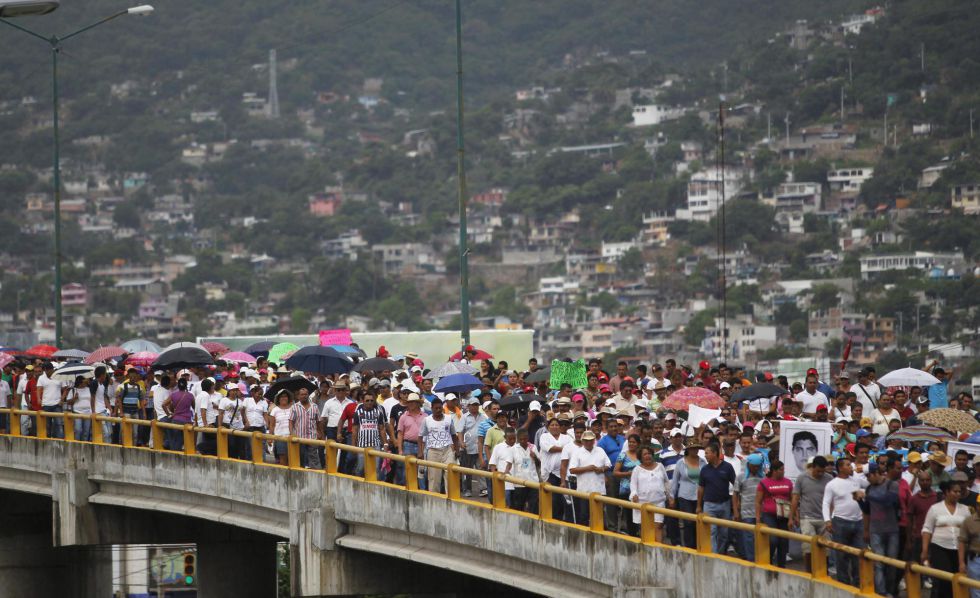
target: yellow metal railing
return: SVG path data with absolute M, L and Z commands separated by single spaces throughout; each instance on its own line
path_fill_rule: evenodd
M 805 577 L 865 596 L 874 596 L 874 569 L 876 563 L 902 570 L 908 598 L 920 598 L 923 576 L 950 582 L 953 588 L 952 598 L 968 598 L 970 589 L 980 589 L 980 582 L 960 573 L 953 573 L 883 556 L 870 551 L 839 544 L 818 535 L 810 536 L 766 526 L 760 523 L 751 524 L 669 509 L 646 503 L 641 504 L 518 478 L 498 472 L 491 472 L 343 444 L 335 441 L 279 436 L 263 433 L 114 417 L 0 408 L 0 414 L 10 414 L 8 436 L 22 437 L 18 416 L 33 418 L 36 423 L 34 439 L 51 440 L 48 420 L 62 419 L 65 442 L 82 442 L 75 439 L 73 420 L 91 419 L 92 440 L 85 443 L 249 463 L 229 456 L 230 437 L 246 438 L 251 448 L 251 463 L 257 466 L 301 469 L 301 445 L 324 449 L 323 469 L 305 469 L 313 473 L 323 473 L 440 497 L 478 507 L 492 509 L 538 519 L 553 524 L 573 527 L 659 548 L 682 551 L 726 560 L 736 563 Z M 755 542 L 755 562 L 712 553 L 710 535 L 711 525 L 721 526 L 733 531 L 753 533 Z M 783 570 L 770 563 L 770 537 L 783 538 L 811 545 L 810 571 Z M 656 540 L 655 518 L 657 514 L 678 519 L 695 526 L 697 549 L 664 544 Z M 839 583 L 827 574 L 827 557 L 829 549 L 858 558 L 859 584 L 857 588 Z M 563 495 L 588 502 L 589 526 L 553 519 L 552 500 L 553 495 Z M 605 529 L 605 505 L 632 511 L 639 510 L 641 515 L 639 538 Z M 510 509 L 505 503 L 505 486 L 507 482 L 538 492 L 538 510 L 537 514 Z M 485 479 L 492 490 L 490 503 L 467 499 L 461 493 L 462 476 Z M 446 494 L 418 488 L 419 467 L 440 469 L 445 472 Z M 379 480 L 376 458 L 385 458 L 404 466 L 405 486 Z M 287 466 L 264 462 L 264 444 L 268 441 L 287 442 Z M 341 452 L 364 456 L 364 477 L 340 473 L 339 468 Z M 215 455 L 201 455 L 196 447 L 197 433 L 215 436 Z M 165 430 L 181 431 L 184 449 L 177 451 L 163 448 Z M 103 437 L 102 421 L 120 426 L 118 446 Z M 149 427 L 153 448 L 135 446 L 137 427 Z

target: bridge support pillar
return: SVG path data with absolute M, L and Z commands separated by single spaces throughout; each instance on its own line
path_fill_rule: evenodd
M 52 541 L 55 546 L 73 546 L 99 544 L 99 530 L 97 518 L 93 508 L 87 500 L 97 490 L 90 481 L 86 470 L 79 469 L 52 473 L 52 497 L 54 509 L 54 531 Z
M 225 541 L 197 541 L 197 579 L 198 597 L 203 598 L 223 598 L 231 596 L 238 598 L 264 598 L 277 595 L 276 587 L 277 577 L 277 543 L 273 540 Z
M 0 492 L 0 596 L 15 598 L 67 598 L 112 595 L 111 553 L 106 547 L 52 547 L 53 528 L 51 508 L 47 501 L 32 500 L 32 496 L 11 492 Z

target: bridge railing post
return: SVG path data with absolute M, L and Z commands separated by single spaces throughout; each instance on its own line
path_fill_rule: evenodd
M 811 575 L 816 579 L 826 579 L 828 576 L 827 570 L 828 550 L 824 544 L 820 542 L 820 536 L 813 536 L 811 540 L 811 554 L 810 558 L 811 564 Z
M 546 521 L 553 521 L 552 498 L 551 486 L 546 483 L 541 483 L 538 488 L 538 511 L 539 519 Z
M 460 499 L 461 495 L 461 475 L 457 468 L 458 466 L 454 463 L 448 463 L 446 471 L 446 491 L 448 499 L 456 501 Z
M 134 439 L 133 420 L 125 415 L 123 415 L 120 424 L 120 434 L 121 442 L 123 447 L 130 448 L 134 446 L 133 437 Z
M 184 441 L 183 444 L 183 453 L 186 455 L 196 455 L 196 434 L 193 424 L 188 423 L 184 425 L 182 432 Z
M 761 520 L 757 520 L 755 524 L 754 537 L 755 555 L 755 562 L 758 564 L 767 565 L 771 565 L 770 554 L 770 536 L 762 531 L 763 527 Z M 710 530 L 708 534 L 710 546 Z
M 696 543 L 698 552 L 708 554 L 712 552 L 711 539 L 711 528 L 710 524 L 704 521 L 705 514 L 701 513 L 697 515 L 697 520 L 694 522 L 696 534 Z M 759 555 L 759 538 L 765 535 L 758 532 L 758 526 L 756 532 L 756 555 Z M 768 547 L 768 536 L 765 536 L 767 545 Z M 765 554 L 768 560 L 768 549 Z
M 921 591 L 922 585 L 921 574 L 917 571 L 913 570 L 910 562 L 907 561 L 904 576 L 906 584 L 907 598 L 921 598 Z
M 15 409 L 11 409 L 9 414 L 8 427 L 8 433 L 13 436 L 21 436 L 21 416 L 14 413 Z
M 35 417 L 37 432 L 37 438 L 44 439 L 48 438 L 48 425 L 47 418 L 42 415 L 42 411 L 39 410 L 34 412 L 35 413 Z
M 216 429 L 217 457 L 222 460 L 228 459 L 229 428 L 226 428 L 220 424 Z
M 75 414 L 65 411 L 60 414 L 63 420 L 63 423 L 62 427 L 64 431 L 64 439 L 67 441 L 75 441 L 74 422 L 73 418 Z
M 378 481 L 377 462 L 375 457 L 371 455 L 371 448 L 363 447 L 361 456 L 364 461 L 364 481 L 374 482 Z
M 95 413 L 94 413 L 89 416 L 91 420 L 91 430 L 92 442 L 95 444 L 104 444 L 105 440 L 103 436 L 103 423 Z
M 327 440 L 325 443 L 325 469 L 328 474 L 336 474 L 339 469 L 339 450 L 336 441 L 332 440 Z
M 859 574 L 859 587 L 862 593 L 873 595 L 875 594 L 874 579 L 874 571 L 875 563 L 870 559 L 866 558 L 864 553 L 867 552 L 867 548 L 858 556 Z
M 300 444 L 297 437 L 291 435 L 288 440 L 288 448 L 287 452 L 288 460 L 288 465 L 290 469 L 301 469 L 300 448 Z
M 264 463 L 264 451 L 265 447 L 264 438 L 264 433 L 253 431 L 249 439 L 251 451 L 252 461 L 255 464 L 260 464 Z
M 405 487 L 407 491 L 419 491 L 418 476 L 418 470 L 417 457 L 413 456 L 406 456 L 404 463 Z
M 605 527 L 604 518 L 604 504 L 597 498 L 602 495 L 598 493 L 591 493 L 588 499 L 589 513 L 589 524 L 590 530 L 595 532 L 604 531 Z
M 502 472 L 494 472 L 491 479 L 492 489 L 492 504 L 495 509 L 503 509 L 507 507 L 506 500 L 505 483 Z
M 153 451 L 164 451 L 164 429 L 158 425 L 158 420 L 154 419 L 150 421 L 151 435 L 153 443 Z
M 640 535 L 641 541 L 645 544 L 657 544 L 656 531 L 656 526 L 655 519 L 656 515 L 649 504 L 643 504 L 640 508 Z M 628 514 L 631 518 L 632 513 Z

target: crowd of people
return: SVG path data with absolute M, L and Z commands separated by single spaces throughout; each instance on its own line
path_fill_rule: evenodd
M 461 361 L 472 364 L 483 387 L 462 393 L 435 393 L 427 366 L 415 355 L 378 354 L 398 364 L 390 370 L 306 376 L 261 357 L 253 364 L 223 363 L 171 371 L 98 365 L 91 376 L 60 382 L 50 361 L 15 361 L 5 366 L 0 381 L 0 407 L 113 416 L 273 433 L 263 458 L 287 465 L 287 436 L 334 440 L 350 445 L 507 474 L 512 477 L 681 511 L 824 536 L 833 541 L 980 579 L 980 459 L 965 450 L 948 457 L 943 441 L 906 442 L 893 437 L 931 409 L 952 407 L 980 420 L 969 392 L 950 393 L 950 375 L 933 362 L 928 368 L 941 382 L 927 387 L 882 387 L 873 366 L 862 368 L 853 382 L 847 372 L 823 381 L 814 369 L 792 385 L 786 376 L 761 371 L 751 378 L 747 371 L 701 361 L 694 369 L 672 360 L 632 368 L 622 361 L 609 368 L 598 359 L 588 361 L 584 388 L 525 381 L 542 367 L 533 359 L 521 370 L 503 361 L 479 360 L 468 346 Z M 688 413 L 664 406 L 673 392 L 684 387 L 705 387 L 726 400 L 717 417 L 693 426 Z M 828 422 L 834 429 L 831 450 L 820 455 L 815 438 L 797 432 L 792 441 L 793 480 L 779 458 L 780 426 L 791 421 Z M 711 529 L 711 550 L 755 561 L 754 535 L 718 525 Z M 656 514 L 657 541 L 695 548 L 695 525 L 682 519 Z M 552 493 L 553 518 L 588 526 L 591 514 L 588 501 Z M 608 530 L 638 535 L 640 511 L 606 506 L 602 521 Z M 511 509 L 537 512 L 538 493 L 508 481 L 504 499 Z M 831 567 L 839 582 L 858 585 L 857 558 L 832 550 Z M 898 596 L 903 579 L 899 569 L 876 565 L 875 590 L 881 595 Z M 374 464 L 379 479 L 405 485 L 404 464 L 380 457 Z M 493 486 L 480 476 L 463 476 L 463 496 L 492 499 Z M 781 393 L 739 401 L 732 395 L 754 382 L 772 382 Z M 785 568 L 793 552 L 787 540 L 770 536 L 770 563 Z M 444 492 L 445 470 L 419 468 L 419 487 Z M 364 474 L 363 453 L 340 451 L 338 467 L 342 473 Z M 321 469 L 325 459 L 322 447 L 301 444 L 301 466 Z M 22 435 L 37 434 L 35 416 L 0 420 L 0 427 L 20 426 Z M 228 455 L 251 460 L 252 444 L 232 435 Z M 72 418 L 76 440 L 91 440 L 93 418 Z M 215 455 L 216 435 L 199 433 L 196 451 Z M 184 433 L 167 430 L 163 449 L 184 450 Z M 302 375 L 306 383 L 269 394 L 274 381 Z M 120 443 L 120 426 L 101 421 L 103 440 Z M 952 596 L 948 582 L 932 579 L 933 596 Z M 152 444 L 148 425 L 137 426 L 136 445 Z M 47 432 L 50 437 L 64 437 L 60 419 L 52 418 Z M 810 543 L 802 543 L 802 563 L 808 567 Z

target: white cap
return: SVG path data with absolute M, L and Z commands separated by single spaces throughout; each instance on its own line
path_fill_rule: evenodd
M 529 411 L 541 411 L 541 404 L 539 401 L 535 400 L 530 403 L 529 407 Z
M 731 385 L 727 382 L 721 382 L 719 386 L 719 389 L 727 389 L 731 387 Z
M 675 428 L 671 430 L 670 435 L 672 437 L 679 436 L 683 436 L 683 434 L 679 428 Z
M 240 390 L 239 384 L 235 383 L 230 383 L 230 382 L 225 385 L 225 389 L 228 390 Z
M 491 403 L 491 401 L 487 400 L 489 401 L 485 401 L 482 405 L 481 408 L 485 410 L 486 409 L 490 407 Z

